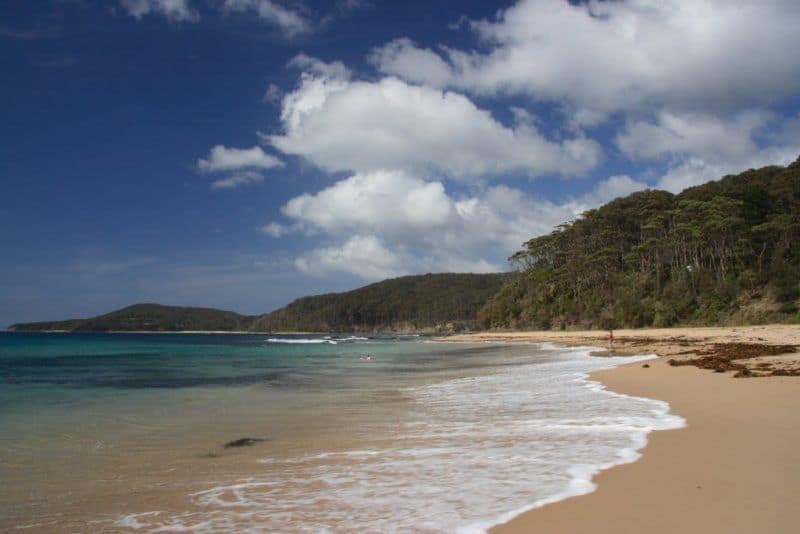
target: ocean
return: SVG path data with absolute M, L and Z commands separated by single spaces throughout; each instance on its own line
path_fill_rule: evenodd
M 588 347 L 569 348 L 546 344 L 463 344 L 432 342 L 418 336 L 376 337 L 356 335 L 68 334 L 2 333 L 0 345 L 0 531 L 142 532 L 480 532 L 521 512 L 551 502 L 593 490 L 592 476 L 603 468 L 636 460 L 649 432 L 683 425 L 664 402 L 615 394 L 588 378 L 587 373 L 646 358 L 592 357 Z M 224 446 L 241 438 L 253 438 L 248 446 Z

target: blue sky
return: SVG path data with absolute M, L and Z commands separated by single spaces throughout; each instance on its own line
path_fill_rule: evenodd
M 555 0 L 448 2 L 221 0 L 45 1 L 0 4 L 0 60 L 3 72 L 0 140 L 0 327 L 18 321 L 88 316 L 140 301 L 221 307 L 251 314 L 269 311 L 300 295 L 348 289 L 390 276 L 437 271 L 489 271 L 506 269 L 505 258 L 526 240 L 618 195 L 649 187 L 678 190 L 748 168 L 790 162 L 800 153 L 800 55 L 795 53 L 800 4 L 784 0 L 728 2 L 724 0 L 585 2 Z

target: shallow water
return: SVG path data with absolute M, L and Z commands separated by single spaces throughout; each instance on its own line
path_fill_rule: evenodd
M 630 359 L 588 357 L 588 349 L 569 349 L 546 345 L 461 345 L 353 336 L 1 334 L 0 339 L 0 480 L 0 531 L 26 526 L 36 530 L 58 527 L 81 531 L 143 530 L 365 532 L 482 530 L 509 514 L 543 502 L 591 490 L 590 476 L 600 468 L 635 459 L 648 431 L 682 424 L 662 402 L 613 394 L 584 379 L 586 374 Z M 251 447 L 223 448 L 224 443 L 246 436 L 265 439 Z

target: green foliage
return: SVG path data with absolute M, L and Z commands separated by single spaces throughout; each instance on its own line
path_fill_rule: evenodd
M 301 298 L 285 307 L 257 318 L 249 327 L 254 331 L 308 331 L 331 332 L 418 330 L 442 328 L 449 322 L 455 329 L 476 328 L 477 311 L 512 277 L 508 274 L 455 274 L 450 273 L 400 277 L 372 284 L 349 292 L 328 294 Z
M 253 318 L 232 312 L 206 308 L 166 306 L 157 304 L 136 304 L 110 313 L 92 318 L 52 322 L 31 323 L 12 325 L 12 330 L 27 331 L 62 330 L 84 332 L 128 331 L 230 331 L 245 330 Z
M 787 168 L 772 166 L 746 172 L 689 189 L 676 196 L 662 191 L 644 191 L 611 201 L 547 235 L 531 239 L 510 259 L 524 274 L 507 285 L 483 307 L 478 317 L 485 328 L 589 328 L 668 326 L 679 324 L 714 324 L 747 316 L 750 301 L 765 296 L 787 304 L 758 312 L 758 316 L 774 320 L 794 320 L 797 308 L 794 301 L 800 298 L 800 159 Z
M 451 274 L 447 273 L 402 277 L 384 281 L 344 293 L 304 297 L 274 312 L 254 317 L 215 309 L 166 306 L 155 304 L 137 304 L 114 312 L 89 319 L 21 324 L 13 325 L 11 330 L 26 331 L 60 330 L 71 331 L 271 331 L 311 331 L 330 332 L 473 329 L 477 327 L 477 311 L 515 275 L 511 274 Z

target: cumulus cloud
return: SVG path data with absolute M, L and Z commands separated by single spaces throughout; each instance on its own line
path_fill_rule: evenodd
M 151 13 L 160 14 L 169 20 L 175 22 L 197 22 L 200 18 L 198 12 L 190 7 L 188 0 L 120 0 L 121 7 L 131 16 L 138 20 Z
M 796 48 L 797 29 L 800 25 L 800 3 L 783 0 L 747 0 L 732 2 L 725 0 L 664 1 L 640 0 L 571 3 L 564 0 L 523 0 L 498 14 L 496 19 L 470 22 L 471 30 L 484 45 L 485 53 L 447 48 L 436 50 L 423 48 L 402 37 L 375 50 L 369 57 L 379 70 L 413 82 L 472 91 L 483 94 L 525 94 L 540 100 L 563 102 L 577 110 L 606 111 L 633 109 L 653 105 L 677 108 L 736 107 L 796 94 L 800 88 L 800 55 L 786 52 Z
M 223 11 L 226 13 L 237 12 L 255 12 L 260 19 L 265 21 L 278 27 L 284 35 L 290 38 L 302 34 L 311 32 L 313 28 L 311 22 L 304 16 L 300 12 L 289 9 L 277 3 L 270 0 L 225 0 L 223 4 Z
M 482 46 L 472 51 L 444 46 L 426 48 L 401 37 L 373 50 L 367 59 L 382 73 L 397 76 L 409 82 L 500 98 L 514 94 L 560 105 L 565 112 L 565 131 L 580 131 L 603 123 L 615 112 L 624 119 L 624 126 L 616 135 L 616 145 L 629 159 L 654 165 L 647 172 L 661 175 L 654 185 L 674 191 L 750 167 L 791 161 L 800 140 L 781 124 L 779 114 L 768 110 L 773 104 L 800 92 L 800 55 L 785 53 L 794 47 L 796 28 L 800 26 L 800 4 L 783 0 L 708 0 L 655 2 L 646 0 L 568 2 L 564 0 L 521 0 L 492 19 L 464 22 Z
M 293 57 L 287 64 L 288 67 L 304 71 L 309 74 L 330 79 L 341 80 L 348 80 L 351 76 L 351 71 L 340 61 L 325 62 L 317 58 L 313 57 L 301 52 Z
M 229 148 L 222 145 L 217 145 L 212 148 L 206 158 L 199 158 L 196 163 L 198 171 L 205 173 L 226 173 L 228 175 L 218 178 L 210 183 L 211 190 L 231 189 L 250 184 L 263 183 L 264 177 L 260 170 L 270 169 L 285 166 L 281 160 L 264 152 L 262 148 L 257 146 L 247 149 Z
M 319 248 L 303 255 L 295 260 L 295 266 L 302 272 L 320 276 L 332 272 L 346 272 L 354 274 L 366 280 L 378 280 L 407 274 L 403 258 L 388 249 L 382 240 L 375 236 L 367 235 L 357 235 L 348 239 L 340 245 Z
M 375 281 L 420 272 L 439 272 L 444 271 L 482 273 L 503 271 L 503 266 L 490 263 L 483 259 L 476 260 L 459 257 L 429 256 L 414 256 L 407 251 L 394 252 L 386 241 L 374 235 L 356 235 L 339 244 L 317 248 L 302 255 L 295 260 L 295 267 L 304 273 L 321 276 L 336 272 L 353 274 L 367 281 Z
M 290 226 L 284 225 L 278 223 L 272 222 L 261 227 L 260 230 L 261 232 L 270 236 L 274 238 L 278 238 L 282 237 L 292 231 L 294 229 Z
M 204 159 L 201 158 L 197 160 L 197 168 L 202 172 L 230 171 L 247 168 L 254 168 L 269 169 L 277 167 L 282 167 L 284 164 L 281 160 L 264 152 L 262 148 L 257 146 L 247 149 L 229 148 L 222 145 L 217 145 L 212 148 L 208 156 Z
M 413 82 L 423 83 L 437 87 L 446 87 L 454 84 L 454 73 L 450 64 L 435 51 L 418 47 L 411 39 L 404 37 L 395 39 L 384 45 L 373 50 L 368 56 L 368 61 L 385 73 L 391 74 Z
M 629 122 L 624 130 L 617 135 L 616 142 L 620 149 L 628 156 L 634 159 L 646 159 L 685 154 L 701 157 L 713 154 L 718 157 L 737 158 L 755 151 L 757 147 L 754 137 L 772 119 L 772 114 L 761 111 L 747 111 L 730 118 L 721 118 L 710 115 L 696 114 L 678 114 L 664 111 L 658 114 L 653 122 L 643 121 Z
M 723 118 L 706 114 L 689 113 L 681 114 L 666 112 L 658 113 L 652 121 L 630 121 L 616 137 L 616 143 L 622 152 L 634 160 L 666 159 L 670 166 L 657 182 L 657 187 L 675 192 L 749 168 L 755 168 L 773 164 L 786 164 L 792 161 L 800 148 L 800 130 L 795 126 L 799 119 L 783 119 L 773 113 L 761 110 L 751 110 Z M 766 143 L 759 143 L 759 138 L 769 137 Z
M 601 182 L 588 193 L 556 203 L 528 195 L 517 189 L 505 186 L 488 187 L 470 195 L 455 195 L 446 191 L 443 183 L 424 179 L 401 171 L 377 171 L 350 176 L 314 194 L 304 194 L 287 201 L 281 212 L 293 222 L 291 226 L 271 222 L 261 230 L 277 238 L 292 230 L 328 239 L 319 247 L 300 255 L 294 264 L 303 272 L 319 275 L 335 272 L 346 272 L 371 280 L 415 272 L 445 271 L 476 272 L 500 271 L 507 268 L 501 260 L 519 248 L 526 239 L 551 231 L 554 226 L 615 197 L 645 188 L 644 184 L 625 176 L 616 176 Z
M 588 210 L 602 205 L 613 199 L 626 196 L 632 193 L 650 188 L 649 184 L 634 179 L 626 175 L 616 175 L 608 178 L 597 183 L 592 190 L 584 194 L 569 200 L 564 205 L 576 215 Z
M 261 173 L 254 171 L 246 171 L 242 171 L 233 173 L 228 176 L 212 181 L 210 185 L 211 189 L 232 189 L 243 185 L 259 183 L 263 182 L 264 177 Z
M 304 160 L 329 173 L 347 172 L 347 177 L 317 191 L 296 196 L 282 206 L 283 222 L 270 222 L 260 231 L 277 239 L 291 233 L 315 237 L 318 245 L 293 259 L 297 268 L 308 274 L 347 272 L 371 280 L 414 272 L 450 270 L 482 272 L 505 269 L 502 261 L 525 241 L 616 197 L 653 186 L 675 191 L 750 167 L 793 161 L 800 145 L 800 128 L 769 109 L 775 101 L 800 92 L 800 56 L 791 53 L 800 16 L 800 3 L 786 1 L 646 0 L 569 2 L 565 0 L 522 0 L 490 20 L 459 22 L 476 36 L 479 46 L 471 50 L 420 46 L 404 37 L 373 50 L 368 58 L 381 74 L 376 78 L 359 79 L 340 61 L 328 62 L 300 53 L 287 66 L 301 71 L 296 88 L 284 94 L 273 85 L 266 95 L 281 106 L 279 131 L 261 137 L 264 145 Z M 513 176 L 579 176 L 597 167 L 603 157 L 602 146 L 587 135 L 600 135 L 624 157 L 645 168 L 646 182 L 622 173 L 597 182 L 589 191 L 556 200 L 545 199 L 506 185 L 494 185 Z M 260 148 L 234 149 L 219 146 L 197 164 L 200 171 L 251 171 L 284 165 Z M 497 98 L 515 95 L 508 122 L 476 104 L 466 95 Z M 227 11 L 257 11 L 275 3 L 256 0 L 225 0 Z M 544 129 L 542 120 L 530 111 L 535 101 L 556 103 Z M 232 187 L 249 181 L 223 178 Z M 591 130 L 613 116 L 607 128 Z
M 283 96 L 283 92 L 280 87 L 273 83 L 270 83 L 267 88 L 261 100 L 268 103 L 277 104 L 281 101 Z
M 313 69 L 303 73 L 298 88 L 284 97 L 281 116 L 284 131 L 278 135 L 267 136 L 266 140 L 282 152 L 303 157 L 325 170 L 367 172 L 383 169 L 441 173 L 455 179 L 470 179 L 495 173 L 520 172 L 530 176 L 546 174 L 579 175 L 594 167 L 602 157 L 598 143 L 581 136 L 559 141 L 547 139 L 531 124 L 519 124 L 512 128 L 505 126 L 461 94 L 410 84 L 391 76 L 374 82 L 347 80 L 347 72 L 327 64 L 313 64 L 308 57 L 302 59 Z
M 353 175 L 315 194 L 305 194 L 291 199 L 282 209 L 283 214 L 308 226 L 335 235 L 345 235 L 369 228 L 394 241 L 409 239 L 418 240 L 423 232 L 442 228 L 453 222 L 456 215 L 453 204 L 440 182 L 427 182 L 399 171 L 378 171 L 373 173 Z
M 680 160 L 669 168 L 659 179 L 656 184 L 657 188 L 677 193 L 689 187 L 702 184 L 713 180 L 717 180 L 728 174 L 738 173 L 751 168 L 758 168 L 770 165 L 787 165 L 795 159 L 800 149 L 800 142 L 793 145 L 773 146 L 757 150 L 740 158 L 732 160 L 709 158 L 690 157 Z

